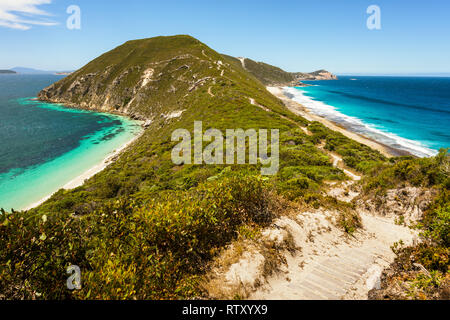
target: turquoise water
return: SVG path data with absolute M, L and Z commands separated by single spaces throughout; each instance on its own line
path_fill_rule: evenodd
M 61 78 L 61 76 L 45 75 L 0 75 L 0 141 L 2 141 L 0 160 L 0 207 L 8 210 L 12 208 L 17 210 L 24 209 L 46 197 L 52 194 L 74 179 L 100 163 L 117 149 L 137 135 L 142 130 L 138 122 L 123 117 L 94 112 L 66 108 L 62 105 L 52 104 L 35 101 L 30 98 L 36 95 L 39 90 Z
M 450 78 L 414 77 L 379 77 L 357 76 L 341 76 L 337 81 L 304 81 L 313 86 L 293 88 L 285 88 L 285 92 L 312 112 L 342 125 L 353 131 L 374 139 L 389 146 L 407 151 L 419 157 L 434 156 L 440 148 L 450 148 Z

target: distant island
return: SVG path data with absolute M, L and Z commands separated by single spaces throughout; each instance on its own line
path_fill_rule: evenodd
M 450 275 L 448 271 L 450 159 L 445 149 L 435 157 L 417 158 L 407 155 L 397 156 L 383 145 L 312 113 L 286 93 L 286 86 L 297 86 L 308 80 L 334 80 L 337 76 L 323 69 L 310 73 L 291 73 L 263 62 L 221 54 L 191 36 L 179 35 L 128 41 L 94 59 L 77 71 L 40 91 L 37 98 L 43 102 L 58 103 L 68 107 L 122 115 L 143 121 L 143 132 L 109 160 L 93 167 L 76 179 L 78 187 L 65 187 L 24 211 L 0 210 L 0 299 L 156 299 L 333 299 L 448 299 Z M 259 164 L 224 164 L 222 131 L 229 129 L 247 130 L 249 144 L 257 129 L 276 128 L 270 153 L 277 158 L 278 170 L 273 176 L 261 177 Z M 204 135 L 215 140 L 204 152 L 190 152 L 190 133 L 201 134 L 209 128 L 218 128 Z M 68 264 L 82 269 L 82 288 L 69 291 L 64 280 Z M 186 134 L 188 161 L 174 162 L 173 156 L 179 145 L 173 135 L 180 130 Z M 239 148 L 244 162 L 251 156 L 245 136 L 237 149 L 234 141 L 225 149 L 233 161 Z M 199 156 L 198 165 L 190 158 Z
M 16 74 L 18 73 L 12 70 L 0 70 L 0 74 Z

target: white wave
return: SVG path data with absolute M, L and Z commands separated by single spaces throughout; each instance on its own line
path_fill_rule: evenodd
M 419 157 L 427 157 L 436 155 L 438 151 L 429 148 L 425 146 L 420 142 L 404 138 L 392 133 L 384 131 L 370 124 L 367 124 L 358 118 L 346 115 L 340 112 L 335 107 L 313 99 L 305 95 L 301 89 L 290 87 L 284 87 L 283 89 L 285 94 L 295 101 L 301 104 L 312 113 L 340 124 L 352 131 L 366 136 L 394 148 L 407 151 Z

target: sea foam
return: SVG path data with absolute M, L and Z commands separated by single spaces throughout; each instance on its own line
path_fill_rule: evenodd
M 438 152 L 425 146 L 420 142 L 404 138 L 390 132 L 382 131 L 384 130 L 373 125 L 364 123 L 361 119 L 346 115 L 337 110 L 334 106 L 328 105 L 305 95 L 303 91 L 299 88 L 288 87 L 284 87 L 283 90 L 286 96 L 301 104 L 312 113 L 337 123 L 356 133 L 366 136 L 390 147 L 406 151 L 418 157 L 427 157 L 436 155 Z

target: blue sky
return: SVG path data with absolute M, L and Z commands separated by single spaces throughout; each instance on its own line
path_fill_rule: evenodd
M 288 71 L 311 71 L 323 68 L 336 73 L 419 73 L 450 72 L 450 0 L 407 0 L 320 0 L 316 1 L 286 0 L 269 1 L 261 0 L 222 1 L 212 0 L 155 1 L 151 0 L 0 0 L 0 69 L 20 66 L 51 70 L 71 70 L 79 68 L 94 58 L 128 40 L 162 35 L 189 34 L 197 38 L 219 52 L 237 56 L 243 56 L 276 65 Z M 78 5 L 81 10 L 81 30 L 70 30 L 65 26 L 68 15 L 65 10 L 71 5 Z M 381 8 L 381 30 L 369 30 L 366 25 L 368 7 L 374 4 Z

